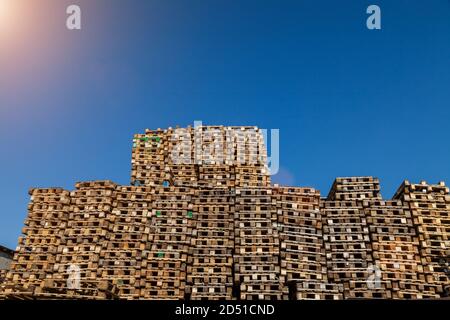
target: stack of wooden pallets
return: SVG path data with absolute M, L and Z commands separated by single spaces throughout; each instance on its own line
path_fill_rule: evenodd
M 278 228 L 280 236 L 281 281 L 290 287 L 290 298 L 299 300 L 308 299 L 342 299 L 342 286 L 328 283 L 327 279 L 326 260 L 323 240 L 321 215 L 319 206 L 320 200 L 320 192 L 311 188 L 280 187 L 276 185 L 273 189 L 278 221 Z
M 74 300 L 72 299 L 81 300 L 110 300 L 119 298 L 119 290 L 109 281 L 99 279 L 91 282 L 84 282 L 82 286 L 79 289 L 68 287 L 65 280 L 61 280 L 47 279 L 42 283 L 40 287 L 36 288 L 32 295 L 33 299 L 43 299 L 47 300 L 51 299 L 62 300 Z
M 177 128 L 168 132 L 167 136 L 168 142 L 168 152 L 165 161 L 165 171 L 169 173 L 172 182 L 175 186 L 184 187 L 196 187 L 198 180 L 198 167 L 195 162 L 195 151 L 193 143 L 194 141 L 194 129 L 190 127 L 186 128 Z
M 221 126 L 199 126 L 194 129 L 193 145 L 193 149 L 195 157 L 195 163 L 198 165 L 221 165 L 225 164 L 226 158 L 226 154 L 225 127 Z
M 334 283 L 322 281 L 299 281 L 291 284 L 292 291 L 291 298 L 293 300 L 343 300 L 343 285 L 341 284 Z
M 378 178 L 370 177 L 339 177 L 335 179 L 335 180 L 328 195 L 327 200 L 340 201 L 362 201 L 366 199 L 378 199 L 382 200 L 380 192 L 380 186 Z
M 146 246 L 150 237 L 150 226 L 152 207 L 151 188 L 147 187 L 125 186 L 118 186 L 116 190 L 116 201 L 111 215 L 106 217 L 110 224 L 109 232 L 107 236 L 107 243 L 100 253 L 100 258 L 99 262 L 101 273 L 100 278 L 107 281 L 117 287 L 119 296 L 124 299 L 139 299 L 141 294 L 140 289 L 145 283 L 146 279 L 141 268 L 144 260 L 147 258 Z
M 388 283 L 391 290 L 392 298 L 397 299 L 405 299 L 438 298 L 434 287 L 427 284 L 423 275 L 423 269 L 418 248 L 419 240 L 410 211 L 400 200 L 392 200 L 390 201 L 378 200 L 372 201 L 365 201 L 364 205 L 368 222 L 373 251 L 374 265 L 379 273 L 379 277 L 380 281 Z
M 11 266 L 6 278 L 6 282 L 9 283 L 9 288 L 4 289 L 6 294 L 13 294 L 20 285 L 23 289 L 19 291 L 33 291 L 35 287 L 39 287 L 44 280 L 52 277 L 59 249 L 64 241 L 63 229 L 67 226 L 70 210 L 71 200 L 69 192 L 59 188 L 52 188 L 48 189 L 31 189 L 29 193 L 31 197 L 30 203 L 28 207 L 28 215 L 25 221 L 25 226 L 22 230 L 23 236 L 19 238 L 19 243 Z
M 180 187 L 159 187 L 152 188 L 152 208 L 150 238 L 147 243 L 148 257 L 144 262 L 142 268 L 145 272 L 145 286 L 141 291 L 141 296 L 145 299 L 181 299 L 185 297 L 187 259 L 190 246 L 193 228 L 195 225 L 196 214 L 193 210 L 192 198 L 194 194 L 190 188 Z
M 199 174 L 198 183 L 200 187 L 207 188 L 222 188 L 226 187 L 230 188 L 234 188 L 236 179 L 235 172 L 235 167 L 230 165 L 199 165 Z
M 269 170 L 267 166 L 267 153 L 263 134 L 262 130 L 256 127 L 227 127 L 227 135 L 231 142 L 227 145 L 235 152 L 228 158 L 235 164 L 236 186 L 241 187 L 269 187 L 271 182 Z
M 266 166 L 262 165 L 258 166 L 251 166 L 239 165 L 235 167 L 236 177 L 236 183 L 237 187 L 270 187 L 270 178 L 269 171 Z
M 111 212 L 113 206 L 116 185 L 109 181 L 77 183 L 77 191 L 71 192 L 59 188 L 47 189 L 33 189 L 29 192 L 32 196 L 29 208 L 29 214 L 25 222 L 24 235 L 20 240 L 11 270 L 8 274 L 7 285 L 3 291 L 6 295 L 20 299 L 35 298 L 67 298 L 102 299 L 115 297 L 110 284 L 101 279 L 101 267 L 99 262 L 100 255 L 106 244 L 109 226 L 108 216 Z
M 378 298 L 412 299 L 444 297 L 450 293 L 449 268 L 450 197 L 448 188 L 442 183 L 436 185 L 403 183 L 392 200 L 382 201 L 378 179 L 370 177 L 337 178 L 327 198 L 320 198 L 320 193 L 314 189 L 272 186 L 267 167 L 267 154 L 262 131 L 255 127 L 198 126 L 194 128 L 146 130 L 145 134 L 135 135 L 133 143 L 131 186 L 119 186 L 110 181 L 78 182 L 74 192 L 59 189 L 32 189 L 28 216 L 11 267 L 0 290 L 2 297 L 21 299 L 236 299 L 335 299 Z
M 182 164 L 180 165 L 170 164 L 166 166 L 166 171 L 170 173 L 170 180 L 173 185 L 179 187 L 196 187 L 198 183 L 198 166 L 194 164 Z
M 419 238 L 419 248 L 423 266 L 423 273 L 427 284 L 426 291 L 431 291 L 441 295 L 450 295 L 450 275 L 449 271 L 450 259 L 450 201 L 449 190 L 443 182 L 436 184 L 429 184 L 424 181 L 419 184 L 413 184 L 406 180 L 398 190 L 394 198 L 403 200 L 410 210 Z
M 208 300 L 232 299 L 233 279 L 234 230 L 234 189 L 224 188 L 200 188 L 196 193 L 194 207 L 197 215 L 195 220 L 196 224 L 192 237 L 190 251 L 187 277 L 189 298 L 193 300 L 210 299 Z
M 288 295 L 288 288 L 283 286 L 281 278 L 279 260 L 279 237 L 276 222 L 277 218 L 274 206 L 272 202 L 272 188 L 237 188 L 236 193 L 235 226 L 235 250 L 234 261 L 235 281 L 240 290 L 240 298 L 246 300 L 262 299 L 266 300 L 271 299 L 282 299 L 284 295 Z
M 109 232 L 111 224 L 108 218 L 111 216 L 116 197 L 116 184 L 110 181 L 92 181 L 76 183 L 76 190 L 70 193 L 72 206 L 67 220 L 67 224 L 63 230 L 63 239 L 61 244 L 58 248 L 52 281 L 44 284 L 44 288 L 61 292 L 70 289 L 83 290 L 78 293 L 92 298 L 99 292 L 97 288 L 105 266 L 100 266 L 100 257 L 107 247 Z M 71 278 L 74 284 L 70 286 Z M 76 279 L 80 279 L 76 285 Z
M 170 172 L 166 170 L 165 161 L 168 151 L 168 137 L 170 137 L 172 133 L 172 129 L 164 130 L 160 129 L 154 130 L 146 130 L 145 134 L 135 134 L 133 140 L 132 159 L 131 184 L 137 186 L 156 186 L 171 183 Z
M 327 260 L 328 279 L 332 282 L 342 284 L 344 288 L 344 298 L 348 299 L 361 298 L 391 298 L 390 291 L 387 290 L 388 283 L 378 281 L 372 286 L 373 282 L 371 276 L 376 276 L 372 257 L 369 230 L 362 203 L 362 199 L 380 199 L 378 180 L 371 177 L 353 177 L 351 178 L 337 178 L 334 183 L 326 201 L 322 202 L 322 214 L 324 226 L 324 237 Z

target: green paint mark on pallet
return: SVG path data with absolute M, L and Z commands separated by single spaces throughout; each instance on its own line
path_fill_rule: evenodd
M 190 218 L 194 217 L 193 216 L 193 212 L 192 211 L 188 211 L 187 213 L 187 217 Z
M 163 258 L 164 257 L 164 253 L 162 252 L 158 252 L 157 254 L 158 258 Z
M 161 216 L 161 211 L 156 211 L 156 216 L 159 217 Z

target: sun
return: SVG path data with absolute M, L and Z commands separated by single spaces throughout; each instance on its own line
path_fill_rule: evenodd
M 0 17 L 4 18 L 10 15 L 12 13 L 11 11 L 12 6 L 13 8 L 14 0 L 0 0 Z
M 13 21 L 13 15 L 14 0 L 0 0 L 0 31 L 5 31 L 5 33 L 7 29 L 10 29 Z
M 6 19 L 6 18 L 8 14 L 8 8 L 10 5 L 10 0 L 0 0 L 0 19 L 2 20 Z M 0 21 L 0 25 L 2 22 L 3 21 Z
M 3 12 L 5 9 L 9 1 L 7 0 L 0 0 L 0 13 L 4 13 Z

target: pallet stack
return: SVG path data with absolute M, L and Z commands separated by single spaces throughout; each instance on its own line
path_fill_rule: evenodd
M 230 165 L 199 165 L 199 174 L 198 183 L 200 187 L 205 188 L 234 188 L 236 179 L 235 171 L 235 167 Z
M 143 299 L 183 299 L 185 296 L 187 259 L 189 251 L 193 229 L 195 225 L 196 214 L 193 210 L 193 202 L 192 204 L 193 191 L 189 188 L 171 186 L 167 187 L 160 186 L 152 188 L 152 207 L 150 235 L 146 250 L 148 251 L 147 259 L 143 261 L 142 269 L 145 273 L 145 285 L 140 292 Z
M 234 153 L 228 152 L 229 156 L 228 159 L 235 163 L 236 185 L 238 187 L 270 187 L 270 174 L 267 165 L 267 153 L 263 134 L 262 130 L 256 127 L 227 127 L 227 136 L 229 137 L 230 141 L 228 148 L 234 151 Z
M 30 298 L 36 299 L 53 300 L 111 300 L 119 298 L 119 293 L 117 288 L 108 281 L 100 279 L 90 282 L 84 282 L 80 289 L 68 288 L 66 281 L 62 280 L 47 279 L 42 286 L 36 289 Z
M 227 160 L 234 165 L 236 193 L 235 234 L 234 276 L 239 298 L 245 300 L 262 299 L 266 300 L 273 299 L 285 299 L 289 294 L 287 286 L 282 283 L 280 266 L 279 247 L 279 236 L 276 223 L 277 219 L 275 210 L 272 200 L 272 194 L 269 171 L 266 164 L 267 156 L 262 131 L 256 127 L 227 127 L 226 132 L 227 142 Z
M 240 290 L 240 299 L 245 300 L 253 300 L 257 299 L 266 300 L 276 299 L 281 301 L 288 293 L 288 288 L 283 286 L 280 270 L 279 259 L 279 237 L 276 222 L 277 219 L 275 209 L 272 203 L 272 188 L 236 188 L 235 232 L 235 248 L 234 263 L 235 281 Z
M 96 298 L 99 293 L 98 286 L 103 280 L 104 271 L 107 266 L 100 265 L 100 259 L 108 244 L 109 231 L 111 226 L 110 218 L 115 202 L 117 185 L 110 181 L 91 181 L 76 183 L 76 190 L 70 193 L 72 201 L 70 212 L 64 230 L 62 242 L 58 249 L 52 280 L 45 284 L 45 290 L 64 292 L 73 289 L 79 290 L 79 294 L 88 298 Z M 70 279 L 79 279 L 78 285 L 70 286 Z
M 60 188 L 52 188 L 48 189 L 31 189 L 29 193 L 31 197 L 30 203 L 28 207 L 28 215 L 25 221 L 25 226 L 22 230 L 23 235 L 19 239 L 19 243 L 8 273 L 6 279 L 7 288 L 5 288 L 4 293 L 9 294 L 14 294 L 26 292 L 33 292 L 35 288 L 41 286 L 45 280 L 51 278 L 53 274 L 59 247 L 64 241 L 63 232 L 68 223 L 71 201 L 70 193 Z
M 406 299 L 439 298 L 435 291 L 434 287 L 427 284 L 423 275 L 423 268 L 418 248 L 419 244 L 419 239 L 415 230 L 412 217 L 408 208 L 403 205 L 402 201 L 398 200 L 385 201 L 383 200 L 377 200 L 373 201 L 365 201 L 364 205 L 368 222 L 373 251 L 374 265 L 378 269 L 380 281 L 388 283 L 391 293 L 393 299 Z
M 268 169 L 264 165 L 258 166 L 251 166 L 239 165 L 235 167 L 236 181 L 236 187 L 270 187 L 270 177 Z
M 117 287 L 119 297 L 122 299 L 139 299 L 141 294 L 140 289 L 144 285 L 146 280 L 141 269 L 143 261 L 147 258 L 145 249 L 150 236 L 150 220 L 152 209 L 151 188 L 147 187 L 125 186 L 118 186 L 116 190 L 116 201 L 111 215 L 106 217 L 110 225 L 107 237 L 107 244 L 102 248 L 101 255 L 99 262 L 101 273 L 100 277 Z
M 327 279 L 326 260 L 323 239 L 320 206 L 320 192 L 311 188 L 280 187 L 275 185 L 273 189 L 278 221 L 278 228 L 280 236 L 281 281 L 290 287 L 290 298 L 295 300 L 314 299 L 342 299 L 342 286 L 328 283 Z
M 419 246 L 423 267 L 423 272 L 429 291 L 434 289 L 434 292 L 444 296 L 450 294 L 450 275 L 449 271 L 450 259 L 450 201 L 449 190 L 443 182 L 436 184 L 429 184 L 423 180 L 420 184 L 413 184 L 406 180 L 400 187 L 394 197 L 396 199 L 401 199 L 409 207 L 419 238 Z
M 198 167 L 198 185 L 202 188 L 222 188 L 226 187 L 230 188 L 234 188 L 235 184 L 235 170 L 234 163 L 230 161 L 229 156 L 228 143 L 226 134 L 228 131 L 227 127 L 219 126 L 203 126 L 195 128 L 195 133 L 193 143 L 195 157 L 195 161 Z
M 164 170 L 169 173 L 173 184 L 179 187 L 196 187 L 198 180 L 198 167 L 195 162 L 195 149 L 193 148 L 194 134 L 194 129 L 190 127 L 186 128 L 177 128 L 172 131 L 168 132 L 168 152 L 165 161 L 166 165 Z
M 206 165 L 209 166 L 225 165 L 226 157 L 226 141 L 225 136 L 226 128 L 222 126 L 198 126 L 194 128 L 193 149 L 195 157 L 195 163 L 200 166 Z
M 234 213 L 235 209 L 234 202 L 235 197 L 234 193 L 234 189 L 226 188 L 201 188 L 196 191 L 195 201 L 196 226 L 192 236 L 187 277 L 189 298 L 193 300 L 200 300 L 204 299 L 213 300 L 231 300 L 233 287 L 233 265 L 234 243 Z
M 168 139 L 171 135 L 172 129 L 164 130 L 160 129 L 154 130 L 146 130 L 145 134 L 135 134 L 133 141 L 132 158 L 131 185 L 138 186 L 155 186 L 171 184 L 170 171 L 166 171 L 165 160 L 167 158 L 168 146 Z
M 28 216 L 11 267 L 1 287 L 1 297 L 21 299 L 190 299 L 194 300 L 211 299 L 336 299 L 379 298 L 412 299 L 444 297 L 450 293 L 449 270 L 450 197 L 448 188 L 442 183 L 436 185 L 404 183 L 391 201 L 382 200 L 378 179 L 370 177 L 337 178 L 327 198 L 320 198 L 320 193 L 314 189 L 272 186 L 267 165 L 267 154 L 263 132 L 255 127 L 198 126 L 185 128 L 149 130 L 133 137 L 131 186 L 119 186 L 109 181 L 78 182 L 73 193 L 59 188 L 32 190 Z
M 335 179 L 335 180 L 328 195 L 327 200 L 336 201 L 357 201 L 382 199 L 380 192 L 380 186 L 378 178 L 370 177 L 340 177 Z
M 187 164 L 179 165 L 171 164 L 166 166 L 166 170 L 170 175 L 170 180 L 173 185 L 179 187 L 196 187 L 198 183 L 198 166 L 191 164 L 185 165 Z
M 197 225 L 192 241 L 191 253 L 189 257 L 188 276 L 188 295 L 192 300 L 209 299 L 232 299 L 233 284 L 234 216 L 234 205 L 235 167 L 230 158 L 234 153 L 229 153 L 227 135 L 228 128 L 221 126 L 201 126 L 195 128 L 193 143 L 195 161 L 198 167 L 198 188 L 195 200 L 195 206 L 198 213 Z
M 370 177 L 358 177 L 354 178 L 337 178 L 334 183 L 326 201 L 322 202 L 322 211 L 324 227 L 324 237 L 327 260 L 328 281 L 344 285 L 344 299 L 367 298 L 391 298 L 388 288 L 389 284 L 384 282 L 377 282 L 378 285 L 372 286 L 371 276 L 375 276 L 372 257 L 369 230 L 363 207 L 362 200 L 367 199 L 377 199 L 381 198 L 378 179 Z

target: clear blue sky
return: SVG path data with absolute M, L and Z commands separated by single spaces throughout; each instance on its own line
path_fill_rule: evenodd
M 194 120 L 202 120 L 205 124 L 248 125 L 280 129 L 282 173 L 275 180 L 291 184 L 316 187 L 326 194 L 335 176 L 372 175 L 381 178 L 383 196 L 390 197 L 403 180 L 450 181 L 449 121 L 450 117 L 450 2 L 446 0 L 422 1 L 303 1 L 161 0 L 157 1 L 127 0 L 16 0 L 5 30 L 0 30 L 0 216 L 0 243 L 14 248 L 26 215 L 29 187 L 59 186 L 72 189 L 77 180 L 110 179 L 122 184 L 129 183 L 132 135 L 145 129 L 192 124 Z M 65 30 L 65 8 L 72 2 L 82 7 L 82 31 Z M 382 11 L 382 31 L 370 31 L 365 27 L 366 9 L 369 4 L 378 4 Z

